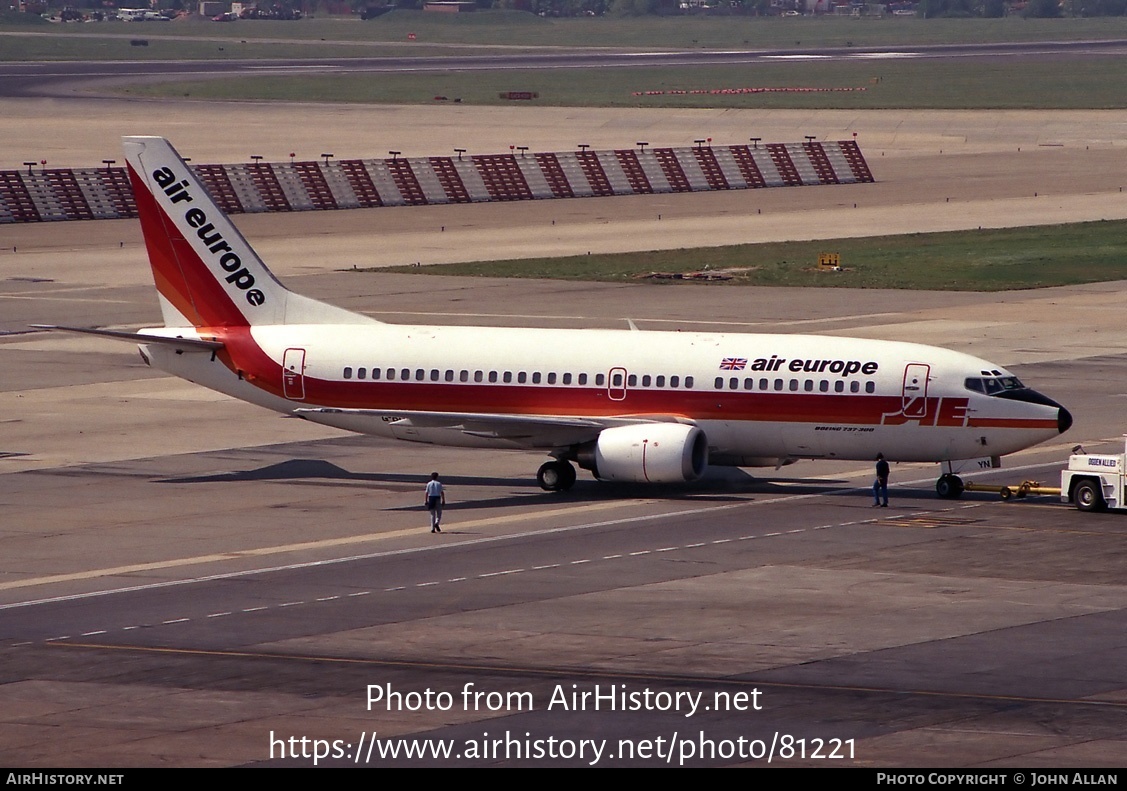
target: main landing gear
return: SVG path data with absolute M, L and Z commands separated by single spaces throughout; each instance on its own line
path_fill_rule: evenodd
M 962 479 L 958 476 L 950 473 L 945 473 L 937 480 L 936 489 L 938 496 L 945 499 L 958 499 L 963 494 L 964 486 Z
M 544 463 L 539 469 L 537 475 L 537 481 L 541 488 L 547 491 L 565 491 L 571 489 L 576 480 L 576 470 L 569 462 L 562 460 L 554 460 Z

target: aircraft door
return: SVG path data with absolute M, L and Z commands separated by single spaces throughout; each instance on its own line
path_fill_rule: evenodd
M 282 380 L 284 396 L 291 400 L 305 400 L 304 382 L 305 350 L 298 348 L 289 348 L 284 351 Z
M 902 412 L 905 417 L 912 418 L 923 418 L 927 412 L 927 405 L 926 401 L 930 368 L 930 365 L 913 363 L 907 365 L 905 369 L 902 388 Z
M 607 390 L 608 398 L 613 401 L 621 401 L 626 399 L 627 372 L 625 368 L 615 367 L 608 372 Z

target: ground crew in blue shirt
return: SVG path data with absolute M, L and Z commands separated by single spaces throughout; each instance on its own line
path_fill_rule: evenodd
M 431 533 L 441 532 L 440 526 L 443 506 L 445 505 L 445 496 L 443 484 L 439 480 L 439 472 L 433 472 L 425 490 L 425 505 L 431 514 Z

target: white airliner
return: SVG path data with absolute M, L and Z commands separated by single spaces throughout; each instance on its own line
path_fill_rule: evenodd
M 129 172 L 166 327 L 129 332 L 77 330 L 137 342 L 146 363 L 206 387 L 276 411 L 345 430 L 433 444 L 542 451 L 553 458 L 538 469 L 538 483 L 546 490 L 569 489 L 576 479 L 574 462 L 601 480 L 662 483 L 698 480 L 709 465 L 776 466 L 800 459 L 872 460 L 880 452 L 889 460 L 945 464 L 936 489 L 943 497 L 958 497 L 963 487 L 957 473 L 968 465 L 997 466 L 999 457 L 1051 438 L 1072 425 L 1068 411 L 992 363 L 962 353 L 915 344 L 827 336 L 392 325 L 296 294 L 276 279 L 167 141 L 156 137 L 124 138 Z

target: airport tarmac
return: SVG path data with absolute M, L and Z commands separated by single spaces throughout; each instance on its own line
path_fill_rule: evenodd
M 869 464 L 822 462 L 725 474 L 701 485 L 659 489 L 599 484 L 584 477 L 569 495 L 545 494 L 534 485 L 539 456 L 418 446 L 350 436 L 233 402 L 146 368 L 130 345 L 43 334 L 0 336 L 0 656 L 0 761 L 27 766 L 212 766 L 311 763 L 312 738 L 332 753 L 325 763 L 436 765 L 654 765 L 653 751 L 677 745 L 669 763 L 764 764 L 782 765 L 1119 767 L 1127 740 L 1127 587 L 1124 583 L 1123 516 L 1083 514 L 1047 499 L 1005 503 L 983 494 L 952 502 L 935 499 L 933 466 L 895 465 L 890 509 L 870 509 Z M 1055 204 L 1078 213 L 1121 210 L 1113 168 L 1124 149 L 1106 141 L 1083 150 L 1078 128 L 1069 146 L 1017 152 L 986 150 L 989 132 L 966 134 L 966 150 L 889 155 L 888 180 L 874 185 L 699 196 L 241 217 L 236 221 L 292 288 L 389 321 L 540 326 L 607 326 L 823 333 L 917 341 L 966 350 L 1008 367 L 1073 411 L 1075 426 L 1055 442 L 1014 455 L 986 480 L 1052 479 L 1074 444 L 1109 453 L 1122 446 L 1127 353 L 1124 282 L 999 294 L 769 289 L 460 279 L 343 271 L 362 251 L 386 259 L 447 261 L 467 247 L 516 250 L 545 234 L 550 213 L 568 217 L 577 241 L 602 224 L 651 223 L 656 210 L 747 230 L 750 199 L 800 227 L 802 215 L 871 199 L 886 228 L 944 211 L 944 192 L 912 192 L 912 174 L 925 167 L 985 219 L 1036 206 L 1028 163 L 1059 191 Z M 0 280 L 1 330 L 17 332 L 38 321 L 138 328 L 160 319 L 135 227 L 109 222 L 1 228 Z M 442 472 L 451 501 L 442 536 L 429 535 L 421 488 L 432 468 Z M 380 758 L 401 736 L 453 757 Z M 595 691 L 639 694 L 591 709 L 576 710 L 570 693 Z M 608 235 L 641 244 L 653 234 L 619 227 Z M 1119 115 L 1091 134 L 1111 136 Z M 692 239 L 689 222 L 669 239 Z

